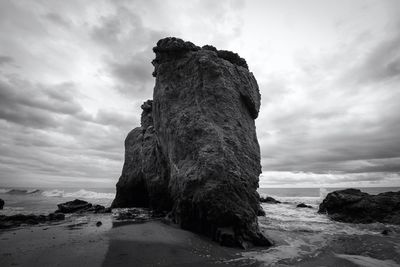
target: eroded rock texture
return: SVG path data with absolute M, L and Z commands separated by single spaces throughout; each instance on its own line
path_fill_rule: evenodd
M 148 100 L 141 106 L 143 110 L 141 117 L 141 127 L 134 128 L 127 136 L 125 142 L 125 160 L 121 176 L 117 184 L 117 192 L 116 197 L 111 206 L 123 208 L 128 207 L 150 207 L 158 211 L 166 211 L 172 209 L 172 203 L 168 187 L 169 179 L 169 166 L 161 150 L 154 130 L 152 110 L 153 100 Z
M 329 193 L 320 205 L 319 210 L 320 213 L 327 213 L 333 220 L 351 223 L 370 223 L 377 222 L 395 224 L 400 224 L 400 192 L 387 192 L 376 195 L 372 195 L 362 192 L 357 189 L 346 189 L 344 190 L 340 190 Z
M 262 214 L 257 191 L 259 174 L 261 173 L 259 145 L 257 139 L 254 121 L 258 115 L 260 104 L 260 96 L 257 82 L 247 66 L 246 61 L 234 53 L 227 51 L 219 51 L 211 46 L 199 47 L 175 38 L 166 38 L 159 41 L 153 49 L 157 56 L 153 61 L 156 82 L 153 101 L 148 101 L 143 105 L 142 125 L 129 133 L 125 143 L 126 149 L 125 160 L 122 175 L 117 185 L 117 195 L 112 207 L 138 206 L 170 211 L 173 218 L 182 228 L 209 235 L 224 245 L 232 246 L 263 245 L 270 245 L 269 241 L 262 235 L 258 227 L 257 214 Z

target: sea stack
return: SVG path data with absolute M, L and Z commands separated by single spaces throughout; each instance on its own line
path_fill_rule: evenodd
M 335 191 L 328 194 L 319 207 L 319 213 L 325 213 L 332 219 L 337 221 L 351 223 L 373 223 L 377 222 L 400 225 L 400 191 L 396 192 L 386 192 L 375 195 L 371 195 L 358 189 L 348 189 Z
M 261 170 L 259 145 L 257 139 L 254 120 L 257 118 L 260 106 L 260 94 L 256 80 L 249 70 L 245 60 L 235 53 L 218 49 L 208 45 L 201 48 L 191 43 L 175 38 L 160 39 L 153 49 L 156 55 L 152 63 L 155 68 L 153 75 L 156 79 L 153 96 L 153 100 L 146 101 L 142 106 L 141 126 L 132 130 L 125 140 L 125 161 L 122 174 L 117 184 L 117 194 L 112 207 L 148 207 L 158 211 L 167 211 L 182 228 L 208 235 L 223 245 L 246 247 L 250 245 L 268 246 L 272 244 L 263 235 L 258 226 L 257 215 L 262 213 L 257 192 L 259 177 Z

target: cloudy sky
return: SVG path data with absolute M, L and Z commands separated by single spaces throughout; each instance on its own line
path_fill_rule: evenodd
M 264 187 L 400 186 L 400 1 L 334 0 L 271 1 L 201 0 L 93 1 L 71 0 L 67 1 L 43 0 L 0 0 L 0 186 L 97 187 L 111 187 L 116 183 L 123 164 L 123 141 L 127 133 L 139 124 L 140 104 L 151 97 L 154 84 L 151 61 L 154 57 L 151 49 L 160 38 L 174 36 L 189 40 L 198 45 L 211 44 L 220 49 L 232 50 L 244 57 L 258 81 L 262 97 L 261 113 L 256 123 L 262 155 L 263 173 L 259 184 Z

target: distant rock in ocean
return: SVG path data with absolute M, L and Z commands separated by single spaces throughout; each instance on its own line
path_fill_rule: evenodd
M 276 204 L 280 204 L 281 202 L 269 196 L 264 197 L 266 198 L 262 197 L 260 197 L 260 202 L 263 203 Z
M 4 200 L 0 199 L 0 210 L 3 209 L 5 203 Z
M 91 203 L 82 200 L 76 199 L 75 200 L 63 203 L 57 205 L 58 209 L 54 212 L 57 213 L 107 213 L 111 212 L 111 208 L 105 208 L 104 206 L 100 205 L 94 205 Z
M 319 208 L 319 213 L 327 213 L 333 220 L 351 223 L 370 223 L 377 222 L 393 224 L 400 224 L 400 192 L 387 192 L 376 195 L 372 195 L 362 192 L 357 189 L 346 189 L 344 190 L 340 190 L 329 193 L 320 205 Z
M 175 38 L 166 38 L 160 40 L 153 49 L 157 57 L 152 62 L 155 68 L 153 74 L 157 78 L 153 95 L 154 99 L 146 101 L 142 106 L 141 126 L 132 130 L 125 139 L 125 161 L 120 179 L 117 184 L 117 193 L 112 207 L 146 207 L 159 211 L 169 211 L 172 219 L 183 228 L 210 236 L 223 245 L 246 247 L 250 245 L 270 246 L 271 242 L 263 236 L 258 226 L 257 216 L 262 210 L 259 203 L 258 186 L 258 178 L 261 171 L 259 145 L 257 139 L 254 120 L 257 118 L 260 106 L 260 94 L 256 80 L 248 68 L 246 61 L 234 52 L 222 51 L 210 46 L 199 47 L 190 42 Z
M 312 206 L 308 205 L 305 204 L 305 203 L 301 203 L 299 204 L 295 207 L 300 208 L 314 208 Z

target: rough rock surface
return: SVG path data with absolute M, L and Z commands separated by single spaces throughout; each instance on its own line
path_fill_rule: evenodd
M 155 210 L 159 211 L 170 210 L 172 207 L 172 201 L 168 190 L 169 176 L 169 166 L 165 158 L 160 149 L 160 146 L 156 136 L 153 121 L 153 115 L 152 111 L 153 101 L 148 99 L 141 107 L 143 111 L 141 117 L 141 126 L 134 129 L 129 133 L 125 141 L 125 160 L 121 176 L 117 184 L 117 190 L 116 197 L 113 202 L 112 207 L 124 208 L 129 207 L 150 207 Z
M 150 209 L 146 208 L 125 208 L 123 209 L 117 209 L 115 214 L 114 215 L 114 219 L 118 221 L 122 221 L 127 220 L 134 222 L 143 222 L 148 221 L 151 219 L 158 218 L 162 218 L 162 215 L 166 216 L 164 215 L 166 214 L 159 214 Z
M 100 205 L 94 205 L 85 201 L 77 199 L 74 200 L 56 205 L 58 206 L 58 210 L 55 211 L 55 213 L 106 213 L 111 212 L 111 208 L 105 208 L 104 206 Z
M 0 229 L 4 229 L 8 228 L 17 227 L 24 224 L 31 225 L 35 225 L 41 223 L 51 222 L 63 220 L 65 219 L 65 215 L 63 214 L 51 213 L 47 215 L 37 215 L 31 214 L 27 215 L 21 214 L 12 215 L 10 216 L 0 215 Z
M 319 210 L 320 213 L 326 213 L 334 220 L 352 223 L 370 223 L 377 222 L 395 224 L 400 224 L 400 192 L 387 192 L 376 195 L 372 195 L 362 192 L 357 189 L 346 189 L 344 190 L 340 190 L 329 193 L 320 205 Z
M 199 47 L 189 42 L 174 38 L 166 38 L 159 41 L 153 50 L 156 54 L 153 64 L 155 68 L 153 75 L 157 78 L 152 101 L 144 102 L 141 126 L 131 131 L 125 141 L 125 161 L 122 174 L 117 184 L 117 194 L 112 207 L 147 207 L 158 210 L 170 211 L 173 219 L 183 228 L 208 235 L 224 245 L 246 247 L 251 244 L 265 246 L 272 245 L 260 232 L 257 221 L 257 214 L 262 214 L 257 191 L 259 175 L 261 171 L 259 146 L 256 134 L 254 121 L 258 115 L 260 104 L 260 96 L 257 83 L 252 73 L 248 71 L 246 61 L 234 53 L 227 51 L 219 51 L 211 46 Z
M 3 209 L 5 203 L 4 200 L 0 199 L 0 210 Z

